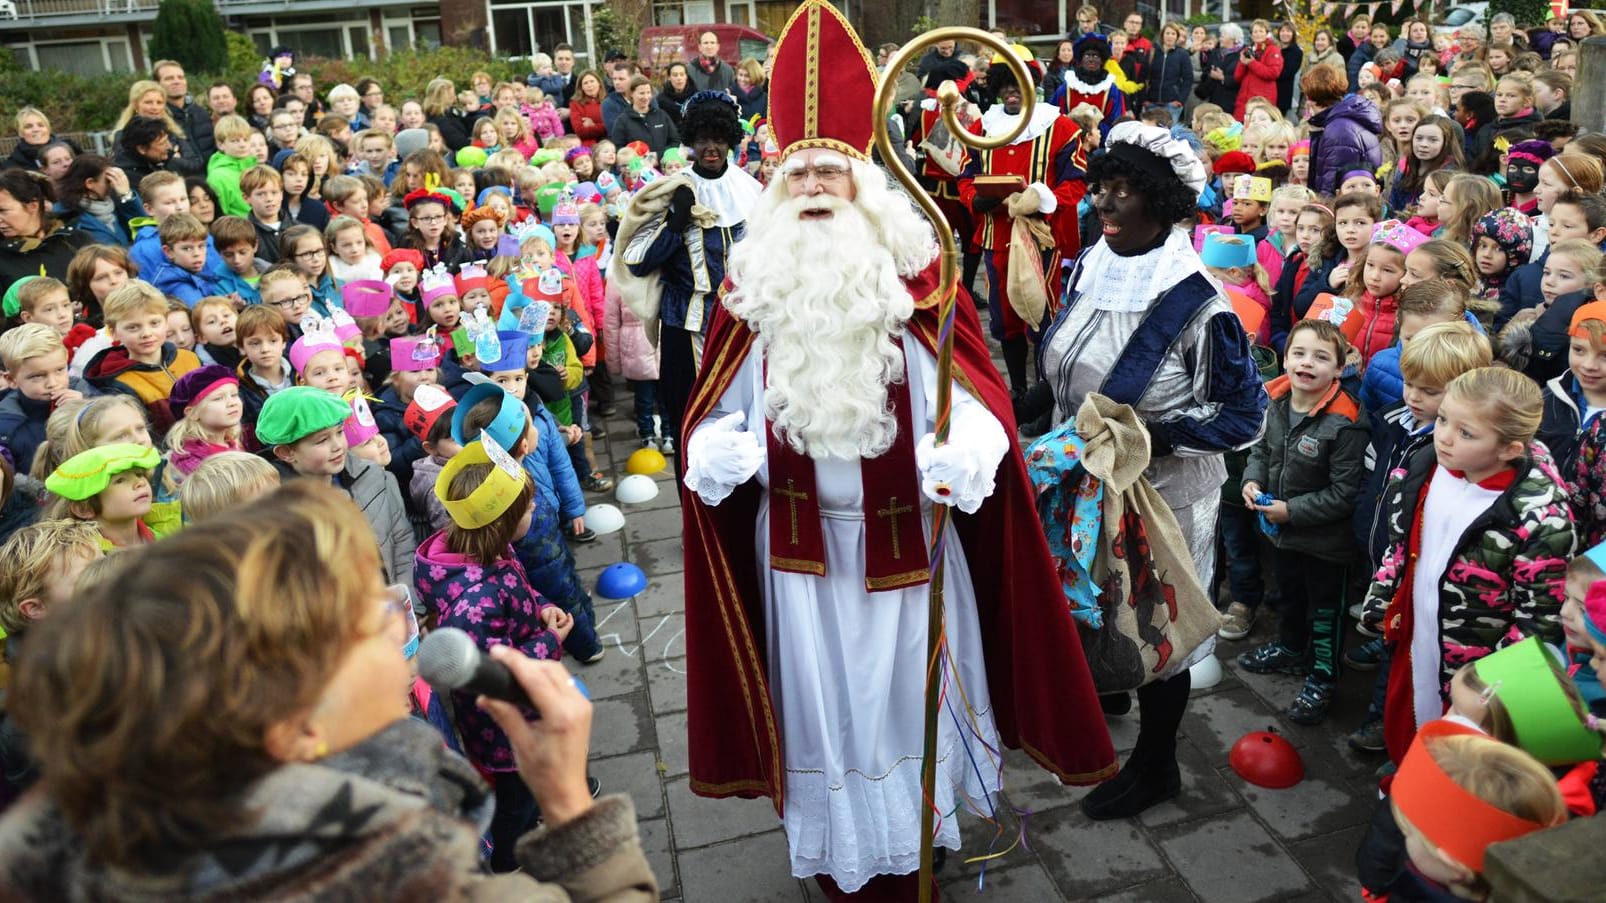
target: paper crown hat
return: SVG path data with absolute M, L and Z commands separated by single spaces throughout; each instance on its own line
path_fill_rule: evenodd
M 456 409 L 456 402 L 446 390 L 433 384 L 425 384 L 417 387 L 412 400 L 404 411 L 404 424 L 412 435 L 421 441 L 426 440 L 440 418 L 451 414 Z
M 1598 759 L 1602 752 L 1602 736 L 1587 727 L 1582 716 L 1560 682 L 1567 677 L 1558 675 L 1550 660 L 1551 653 L 1538 637 L 1530 637 L 1475 661 L 1473 667 L 1478 677 L 1501 702 L 1517 735 L 1516 745 L 1547 765 L 1562 765 Z
M 344 433 L 349 447 L 359 446 L 379 434 L 380 430 L 366 398 L 359 392 L 350 399 L 351 414 L 344 423 Z
M 353 317 L 382 317 L 389 308 L 392 297 L 392 288 L 390 284 L 380 280 L 354 280 L 345 284 L 340 288 L 346 311 Z
M 515 330 L 509 331 L 498 330 L 496 334 L 501 352 L 496 360 L 480 359 L 481 369 L 487 373 L 521 371 L 527 369 L 527 358 L 529 343 L 529 334 Z
M 1372 230 L 1371 244 L 1382 244 L 1393 248 L 1405 256 L 1430 239 L 1426 235 L 1396 219 L 1390 219 L 1376 224 Z
M 1270 203 L 1272 199 L 1272 183 L 1269 178 L 1252 176 L 1247 174 L 1242 174 L 1235 178 L 1232 196 L 1234 200 L 1249 200 Z
M 309 315 L 301 320 L 303 335 L 292 344 L 288 354 L 291 363 L 296 373 L 300 374 L 313 356 L 324 351 L 333 350 L 344 354 L 343 345 L 336 334 L 333 321 L 313 315 Z
M 489 425 L 484 428 L 482 435 L 489 434 L 501 448 L 513 449 L 525 433 L 529 416 L 523 401 L 514 398 L 494 383 L 487 382 L 476 385 L 465 394 L 453 412 L 452 429 L 453 440 L 462 446 L 467 444 L 464 435 L 464 422 L 468 413 L 479 403 L 488 399 L 497 399 L 499 406 L 498 413 Z
M 769 122 L 784 159 L 796 151 L 811 148 L 830 148 L 859 160 L 868 160 L 874 125 L 873 106 L 877 83 L 875 64 L 855 31 L 835 6 L 824 0 L 804 0 L 785 25 L 777 42 L 771 79 Z
M 489 280 L 485 267 L 481 262 L 463 264 L 454 280 L 457 293 L 460 298 L 477 289 L 489 289 Z
M 527 477 L 518 463 L 488 433 L 466 445 L 444 465 L 435 482 L 434 491 L 454 523 L 464 529 L 478 529 L 495 522 L 515 501 L 524 487 Z M 477 464 L 495 464 L 483 482 L 465 498 L 453 500 L 449 496 L 450 485 L 465 468 Z
M 392 338 L 390 342 L 391 367 L 393 371 L 413 372 L 437 368 L 442 354 L 436 342 L 433 328 L 426 335 Z
M 1499 742 L 1470 728 L 1442 719 L 1430 722 L 1422 727 L 1403 759 L 1389 789 L 1393 803 L 1402 815 L 1435 846 L 1476 873 L 1482 874 L 1486 849 L 1491 844 L 1515 838 L 1549 826 L 1524 819 L 1482 800 L 1453 780 L 1434 759 L 1428 745 L 1444 737 L 1467 734 L 1491 745 Z
M 580 225 L 579 207 L 572 192 L 566 188 L 553 208 L 551 219 L 551 225 Z
M 1202 261 L 1206 266 L 1226 269 L 1252 266 L 1257 262 L 1255 241 L 1252 236 L 1213 232 L 1205 237 L 1204 247 L 1200 255 Z
M 426 307 L 435 299 L 447 295 L 456 295 L 455 281 L 445 265 L 441 263 L 422 271 L 420 279 L 420 299 Z

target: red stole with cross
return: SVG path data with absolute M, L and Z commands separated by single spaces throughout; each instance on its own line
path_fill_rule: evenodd
M 908 378 L 887 386 L 898 429 L 890 450 L 875 458 L 860 459 L 866 558 L 865 587 L 868 592 L 890 591 L 925 584 L 931 579 L 913 438 Z M 769 532 L 770 566 L 775 570 L 824 577 L 827 573 L 824 536 L 814 461 L 777 437 L 775 429 L 766 423 L 770 484 Z

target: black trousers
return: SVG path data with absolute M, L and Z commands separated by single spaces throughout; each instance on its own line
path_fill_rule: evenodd
M 660 341 L 660 373 L 657 396 L 667 421 L 663 426 L 662 436 L 673 439 L 678 453 L 682 446 L 683 419 L 695 380 L 697 367 L 693 343 L 695 334 L 687 330 L 666 325 L 661 328 Z
M 1343 617 L 1347 607 L 1348 573 L 1345 563 L 1329 561 L 1301 552 L 1278 549 L 1275 553 L 1277 581 L 1282 597 L 1279 640 L 1287 648 L 1307 655 L 1307 673 L 1329 683 L 1337 681 L 1343 634 Z

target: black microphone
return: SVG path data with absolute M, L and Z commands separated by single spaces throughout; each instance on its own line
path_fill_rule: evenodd
M 535 707 L 508 667 L 481 652 L 473 638 L 459 628 L 438 628 L 424 637 L 417 658 L 420 675 L 438 692 L 458 691 L 485 696 L 517 704 L 535 712 Z

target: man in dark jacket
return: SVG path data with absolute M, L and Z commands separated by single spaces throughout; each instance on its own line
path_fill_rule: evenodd
M 190 140 L 200 157 L 202 166 L 217 149 L 213 133 L 213 121 L 209 111 L 197 103 L 189 96 L 186 76 L 182 65 L 172 60 L 157 61 L 153 69 L 153 78 L 161 85 L 166 96 L 169 112 Z
M 736 84 L 735 72 L 729 64 L 719 57 L 720 45 L 718 36 L 713 31 L 706 31 L 699 36 L 699 56 L 690 63 L 689 72 L 692 81 L 699 91 L 712 90 L 722 92 L 729 92 Z

